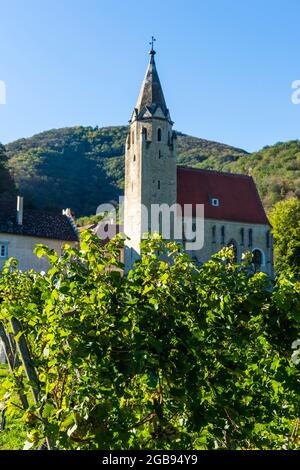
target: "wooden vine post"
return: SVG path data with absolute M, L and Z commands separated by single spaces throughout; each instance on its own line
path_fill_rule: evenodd
M 3 324 L 0 321 L 0 337 L 3 343 L 4 347 L 5 354 L 11 374 L 13 374 L 13 370 L 20 365 L 18 358 L 16 348 L 16 344 L 12 345 L 12 342 L 8 335 L 7 335 Z M 19 392 L 18 394 L 22 405 L 25 410 L 29 408 L 28 401 L 26 395 L 21 392 L 23 386 L 22 379 L 18 377 Z
M 16 340 L 16 344 L 17 350 L 19 354 L 24 368 L 26 376 L 29 381 L 32 394 L 35 404 L 38 404 L 39 400 L 39 380 L 32 362 L 26 340 L 21 327 L 20 322 L 16 318 L 12 317 L 10 321 L 11 326 L 14 336 Z M 53 445 L 50 441 L 50 438 L 46 437 L 46 443 L 49 450 L 53 449 Z M 46 422 L 40 414 L 40 418 L 46 425 Z

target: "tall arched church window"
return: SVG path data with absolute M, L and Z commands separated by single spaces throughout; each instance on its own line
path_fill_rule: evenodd
M 253 243 L 253 230 L 251 229 L 249 229 L 248 234 L 248 245 L 251 247 Z
M 157 141 L 160 142 L 161 142 L 162 138 L 162 132 L 161 128 L 158 128 L 157 131 Z
M 147 139 L 147 128 L 145 127 L 143 127 L 143 131 L 145 138 L 146 141 Z
M 216 241 L 216 228 L 215 224 L 212 228 L 212 242 L 215 243 Z
M 258 249 L 254 249 L 253 252 L 253 258 L 252 260 L 254 271 L 257 272 L 261 271 L 263 264 L 263 253 Z
M 233 239 L 231 239 L 228 244 L 228 247 L 232 249 L 233 250 L 234 258 L 235 263 L 237 260 L 238 252 L 237 248 L 237 244 L 235 240 Z
M 269 229 L 266 233 L 266 247 L 269 248 L 270 248 L 270 233 Z
M 132 144 L 134 144 L 134 130 L 132 133 L 132 138 L 131 141 L 132 139 Z
M 222 226 L 221 229 L 221 242 L 224 246 L 225 242 L 225 226 Z
M 240 241 L 241 245 L 244 245 L 244 228 L 241 228 L 240 231 Z

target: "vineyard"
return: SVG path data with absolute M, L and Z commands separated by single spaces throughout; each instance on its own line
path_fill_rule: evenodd
M 121 276 L 118 254 L 123 242 L 117 237 L 104 247 L 100 240 L 88 232 L 84 232 L 80 249 L 66 247 L 61 257 L 40 244 L 36 249 L 37 256 L 47 256 L 52 264 L 48 274 L 21 273 L 14 260 L 9 261 L 0 280 L 2 337 L 6 342 L 12 372 L 1 382 L 2 402 L 8 421 L 12 417 L 26 429 L 26 436 L 19 436 L 25 449 L 49 448 L 56 449 L 299 449 L 300 371 L 292 345 L 300 336 L 300 287 L 291 274 L 278 277 L 275 283 L 265 274 L 253 272 L 250 258 L 247 254 L 241 264 L 235 264 L 233 252 L 227 247 L 198 270 L 180 247 L 173 243 L 166 244 L 157 236 L 144 241 L 142 258 L 127 277 Z

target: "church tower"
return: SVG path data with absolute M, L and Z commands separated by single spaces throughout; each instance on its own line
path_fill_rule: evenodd
M 156 53 L 153 48 L 153 38 L 152 38 L 150 54 L 150 59 L 142 85 L 136 106 L 129 122 L 129 130 L 126 141 L 125 164 L 125 189 L 124 212 L 124 232 L 129 238 L 125 244 L 125 272 L 129 270 L 140 254 L 140 241 L 145 233 L 154 231 L 151 219 L 151 204 L 167 204 L 171 206 L 176 203 L 176 136 L 172 128 L 173 123 L 165 101 L 156 66 L 154 57 Z

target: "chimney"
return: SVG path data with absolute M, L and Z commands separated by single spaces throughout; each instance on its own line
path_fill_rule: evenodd
M 69 208 L 65 209 L 63 209 L 62 212 L 62 214 L 67 216 L 69 218 L 73 218 L 71 209 Z
M 62 210 L 62 215 L 66 216 L 77 237 L 79 238 L 79 231 L 76 225 L 74 218 L 74 216 L 71 209 L 69 208 L 67 208 Z
M 19 225 L 23 225 L 23 197 L 19 196 L 17 198 L 17 224 Z

